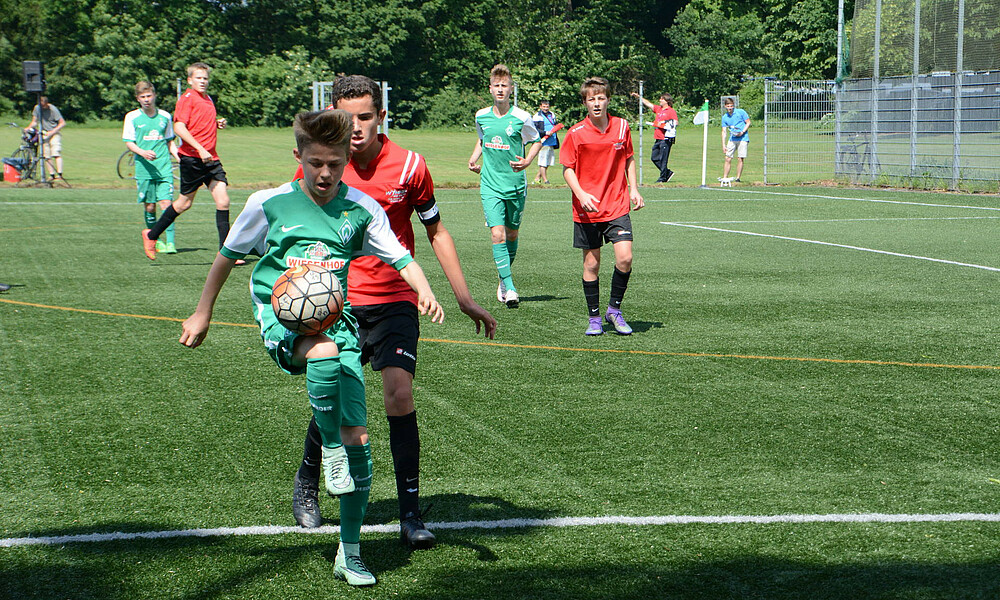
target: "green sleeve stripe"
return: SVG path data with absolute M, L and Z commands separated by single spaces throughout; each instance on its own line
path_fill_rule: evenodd
M 236 252 L 224 246 L 219 251 L 224 257 L 235 260 L 243 259 L 247 255 L 240 253 Z
M 392 264 L 392 265 L 397 271 L 401 270 L 409 264 L 415 260 L 413 258 L 410 254 L 406 254 L 405 256 Z

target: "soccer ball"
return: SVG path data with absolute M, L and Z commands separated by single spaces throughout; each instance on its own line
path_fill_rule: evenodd
M 289 268 L 277 279 L 272 288 L 271 304 L 278 321 L 289 330 L 304 335 L 315 335 L 329 328 L 341 317 L 344 304 L 344 292 L 339 279 L 334 273 L 322 267 L 311 264 L 304 264 Z

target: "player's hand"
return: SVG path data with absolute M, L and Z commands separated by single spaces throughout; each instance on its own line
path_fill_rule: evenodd
M 485 337 L 489 339 L 494 339 L 497 323 L 496 319 L 489 312 L 473 300 L 468 304 L 460 306 L 461 311 L 474 321 L 476 328 L 476 333 L 479 334 L 482 328 L 485 330 Z
M 217 121 L 217 128 L 219 129 L 223 129 L 227 127 L 227 120 L 224 118 L 218 118 Z
M 630 192 L 630 200 L 632 204 L 633 210 L 639 210 L 643 208 L 645 204 L 643 198 L 637 189 Z
M 432 294 L 428 295 L 422 295 L 418 297 L 418 304 L 417 302 L 418 312 L 422 315 L 431 315 L 431 322 L 439 323 L 443 322 L 444 316 L 443 309 L 434 296 Z
M 144 159 L 151 161 L 155 160 L 157 156 L 155 151 L 149 150 L 144 150 L 139 153 Z
M 519 172 L 524 170 L 530 165 L 530 161 L 528 161 L 523 157 L 515 155 L 518 160 L 510 161 L 509 162 L 514 172 Z
M 468 166 L 470 171 L 475 172 L 473 173 L 479 174 L 481 170 L 481 165 L 477 164 L 476 162 L 470 161 L 469 160 Z
M 213 160 L 211 153 L 202 147 L 199 151 L 199 156 L 201 160 L 205 163 L 209 162 Z
M 635 98 L 639 98 L 639 94 L 637 92 L 633 91 L 630 95 Z
M 585 193 L 579 200 L 581 207 L 586 212 L 598 212 L 599 208 L 598 205 L 599 201 L 596 197 L 589 193 Z
M 196 348 L 203 342 L 208 332 L 210 321 L 210 317 L 196 312 L 183 322 L 182 327 L 182 334 L 179 340 L 180 343 L 190 348 Z

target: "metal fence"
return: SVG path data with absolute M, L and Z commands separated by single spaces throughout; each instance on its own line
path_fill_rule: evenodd
M 765 81 L 764 130 L 764 183 L 784 183 L 843 178 L 857 184 L 880 184 L 976 191 L 997 191 L 1000 180 L 1000 70 L 896 77 L 849 79 L 838 85 L 831 81 Z
M 811 180 L 834 179 L 833 158 L 836 152 L 835 139 L 835 85 L 833 81 L 784 81 L 767 79 L 765 84 L 764 123 L 763 129 L 764 143 L 764 183 L 789 183 Z
M 312 110 L 316 111 L 327 108 L 332 102 L 332 91 L 333 81 L 314 81 L 310 87 L 312 91 Z M 391 120 L 390 115 L 390 100 L 389 93 L 392 89 L 386 80 L 379 82 L 382 94 L 383 109 L 386 110 L 386 116 L 380 126 L 379 132 L 384 133 L 388 131 Z
M 877 183 L 900 184 L 918 187 L 946 187 L 953 190 L 995 191 L 1000 180 L 1000 70 L 976 73 L 938 73 L 927 75 L 846 80 L 837 96 L 838 101 L 836 173 L 856 183 Z

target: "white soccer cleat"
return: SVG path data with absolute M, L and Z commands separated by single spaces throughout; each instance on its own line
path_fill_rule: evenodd
M 338 496 L 355 492 L 355 483 L 349 472 L 348 456 L 345 449 L 343 445 L 334 448 L 322 447 L 322 468 L 324 475 L 325 483 L 328 494 L 332 496 Z

